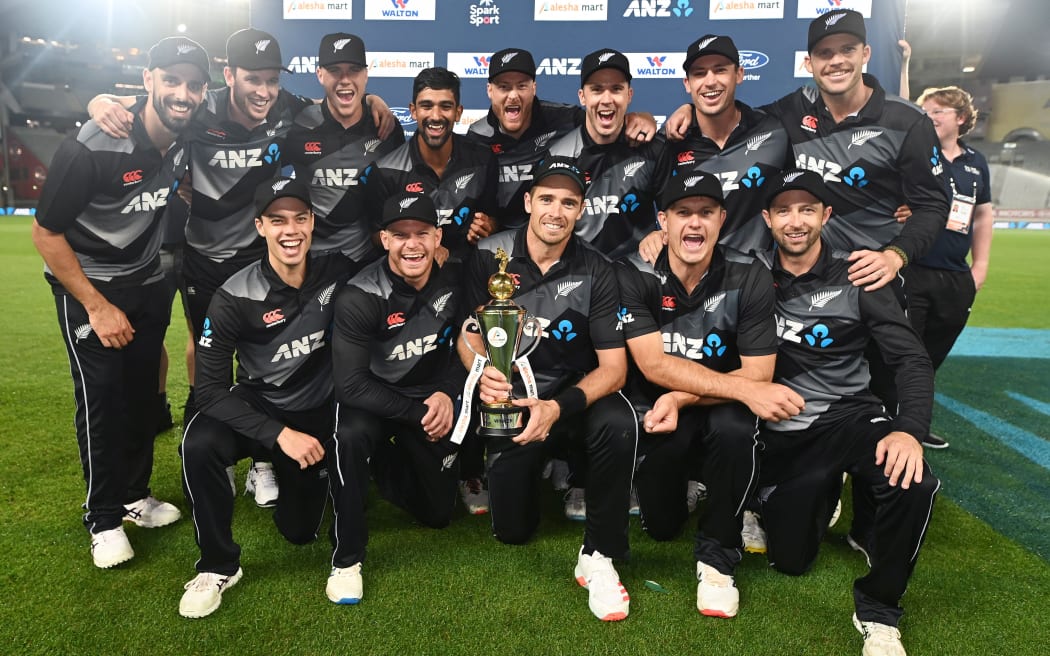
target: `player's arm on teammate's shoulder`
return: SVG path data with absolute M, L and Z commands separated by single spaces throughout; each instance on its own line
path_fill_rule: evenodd
M 92 98 L 87 105 L 87 111 L 91 119 L 95 121 L 103 132 L 113 138 L 123 139 L 130 136 L 135 115 L 129 110 L 140 98 L 135 96 L 120 96 L 112 94 L 99 94 Z

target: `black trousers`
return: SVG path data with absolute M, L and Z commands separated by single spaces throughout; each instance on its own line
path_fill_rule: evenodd
M 160 352 L 168 316 L 162 282 L 144 286 L 102 291 L 109 301 L 124 312 L 135 331 L 133 340 L 122 349 L 105 348 L 91 329 L 87 312 L 70 294 L 62 293 L 55 296 L 58 319 L 69 360 L 74 389 L 76 434 L 87 491 L 83 521 L 90 533 L 97 533 L 120 526 L 125 512 L 124 504 L 149 495 L 155 434 Z
M 185 247 L 182 254 L 181 284 L 185 310 L 190 320 L 195 341 L 200 339 L 209 304 L 214 294 L 226 281 L 229 277 L 260 258 L 263 251 L 253 249 L 250 254 L 240 256 L 218 263 L 200 254 L 192 248 Z
M 916 562 L 930 519 L 935 495 L 941 484 L 924 462 L 923 481 L 904 490 L 900 485 L 890 486 L 881 466 L 875 465 L 875 447 L 893 428 L 885 415 L 872 412 L 804 431 L 778 432 L 764 429 L 760 434 L 762 469 L 760 496 L 770 564 L 779 571 L 800 576 L 813 565 L 841 490 L 843 472 L 848 472 L 856 484 L 869 494 L 875 509 L 870 551 L 871 568 L 868 574 L 855 581 L 853 591 L 858 619 L 896 626 L 903 612 L 899 605 Z
M 757 419 L 742 403 L 727 403 L 706 407 L 687 408 L 680 412 L 678 430 L 668 435 L 642 434 L 639 443 L 639 461 L 635 479 L 644 530 L 656 540 L 672 540 L 679 534 L 688 516 L 686 501 L 687 482 L 699 463 L 700 479 L 705 482 L 709 494 L 698 519 L 694 557 L 726 574 L 732 574 L 741 557 L 741 534 L 743 511 L 758 482 L 758 461 L 756 453 Z
M 449 524 L 455 505 L 459 477 L 458 446 L 449 441 L 448 436 L 437 442 L 430 442 L 421 428 L 397 421 L 384 419 L 361 410 L 337 404 L 335 445 L 328 455 L 329 467 L 332 472 L 332 492 L 334 513 L 333 536 L 334 544 L 333 567 L 347 567 L 365 560 L 368 537 L 365 509 L 370 472 L 374 477 L 379 491 L 384 498 L 406 511 L 421 524 L 433 528 L 443 528 Z
M 492 438 L 487 443 L 487 462 L 491 517 L 495 536 L 504 543 L 523 544 L 534 535 L 540 521 L 540 496 L 538 487 L 546 458 L 562 449 L 585 453 L 589 482 L 585 489 L 586 513 L 584 548 L 588 551 L 596 550 L 609 557 L 624 558 L 629 557 L 628 530 L 630 489 L 637 444 L 637 422 L 633 407 L 619 391 L 598 400 L 581 414 L 556 422 L 546 441 L 518 445 L 507 438 Z
M 957 271 L 929 268 L 914 263 L 906 269 L 905 283 L 909 301 L 908 316 L 913 327 L 920 336 L 936 370 L 947 357 L 956 340 L 966 325 L 976 294 L 976 289 L 972 274 L 968 271 Z
M 196 540 L 202 554 L 196 564 L 197 572 L 212 572 L 228 575 L 235 573 L 239 567 L 240 547 L 234 540 L 232 528 L 234 497 L 225 468 L 257 452 L 260 442 L 235 432 L 225 424 L 199 412 L 187 422 L 181 446 L 184 492 L 191 507 Z M 305 544 L 315 540 L 323 517 L 329 487 L 327 462 L 323 461 L 304 469 L 276 445 L 270 452 L 280 491 L 273 517 L 280 534 L 293 544 Z M 329 453 L 332 449 L 332 405 L 326 405 L 313 410 L 297 412 L 282 411 L 240 388 L 235 388 L 235 393 L 254 407 L 288 426 L 317 438 Z

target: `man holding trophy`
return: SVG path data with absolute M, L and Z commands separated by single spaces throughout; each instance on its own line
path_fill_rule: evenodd
M 474 315 L 482 330 L 466 330 L 458 351 L 471 372 L 463 400 L 470 398 L 474 382 L 480 389 L 482 434 L 487 437 L 487 466 L 494 535 L 502 542 L 519 545 L 529 540 L 538 526 L 540 514 L 537 487 L 545 461 L 552 452 L 577 451 L 585 455 L 591 478 L 604 484 L 587 487 L 585 535 L 575 572 L 578 583 L 589 590 L 589 608 L 602 621 L 623 620 L 629 612 L 629 598 L 610 559 L 628 556 L 628 502 L 637 438 L 637 425 L 631 405 L 619 391 L 625 382 L 627 363 L 622 333 L 617 330 L 618 291 L 612 267 L 602 255 L 572 233 L 582 213 L 586 182 L 583 173 L 570 158 L 550 157 L 535 168 L 532 187 L 523 199 L 530 216 L 528 225 L 481 240 L 464 274 L 467 307 L 478 307 Z M 512 303 L 522 306 L 533 319 L 511 307 Z M 521 354 L 536 348 L 528 359 Z

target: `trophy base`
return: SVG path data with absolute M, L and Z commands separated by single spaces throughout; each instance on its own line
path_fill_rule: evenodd
M 509 403 L 501 403 L 499 404 L 482 404 L 480 408 L 480 422 L 476 433 L 482 437 L 490 438 L 497 437 L 512 438 L 522 433 L 525 425 L 523 410 Z

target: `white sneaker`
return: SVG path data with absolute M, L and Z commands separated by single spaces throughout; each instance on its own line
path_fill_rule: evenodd
M 706 487 L 703 483 L 694 480 L 689 480 L 687 488 L 687 505 L 689 514 L 695 512 L 700 502 L 707 498 L 707 493 Z
M 240 580 L 244 571 L 240 568 L 232 575 L 227 575 L 211 572 L 202 572 L 184 585 L 185 591 L 179 603 L 179 612 L 181 616 L 189 618 L 200 618 L 210 615 L 220 606 L 223 592 L 232 587 Z
M 586 513 L 585 490 L 582 488 L 569 488 L 564 498 L 564 511 L 566 518 L 576 521 L 586 521 Z
M 91 550 L 94 566 L 101 568 L 110 568 L 127 561 L 134 557 L 134 552 L 122 526 L 97 533 L 91 534 Z
M 602 621 L 617 621 L 625 619 L 629 612 L 630 597 L 623 585 L 611 559 L 596 551 L 591 555 L 584 555 L 581 547 L 574 573 L 577 583 L 589 591 L 589 607 L 592 613 Z
M 333 567 L 326 585 L 326 594 L 329 600 L 336 604 L 347 605 L 355 605 L 359 603 L 363 595 L 363 584 L 361 574 L 362 563 L 357 563 L 349 567 L 343 568 Z
M 550 478 L 553 489 L 558 492 L 563 492 L 568 490 L 570 486 L 568 481 L 569 475 L 569 467 L 566 461 L 558 459 L 552 459 L 550 462 L 551 469 Z
M 161 501 L 152 496 L 148 496 L 131 503 L 125 505 L 126 513 L 123 519 L 144 528 L 155 528 L 169 525 L 181 518 L 181 511 L 171 503 Z
M 741 534 L 744 547 L 744 551 L 750 553 L 763 554 L 767 552 L 767 546 L 766 535 L 764 530 L 759 523 L 759 516 L 753 511 L 745 510 L 743 516 L 743 522 Z
M 481 515 L 489 513 L 489 493 L 483 481 L 479 478 L 472 478 L 465 480 L 459 481 L 459 491 L 463 502 L 468 512 L 473 515 Z
M 828 527 L 831 528 L 835 526 L 839 519 L 841 514 L 842 508 L 842 502 L 840 498 L 834 510 L 829 522 Z
M 640 504 L 636 487 L 632 486 L 630 494 L 629 507 L 629 515 L 640 516 Z
M 697 591 L 697 608 L 700 613 L 706 616 L 728 618 L 733 617 L 737 614 L 739 607 L 739 592 L 735 585 L 734 576 L 722 574 L 714 568 L 698 560 L 697 569 L 698 584 Z
M 861 656 L 906 656 L 906 652 L 900 639 L 901 635 L 899 630 L 895 627 L 875 622 L 861 622 L 854 613 L 852 620 L 855 627 L 864 637 L 864 643 Z
M 264 508 L 268 508 L 276 506 L 279 494 L 278 484 L 272 463 L 266 462 L 253 462 L 248 472 L 245 487 L 245 494 L 253 494 L 257 505 Z

